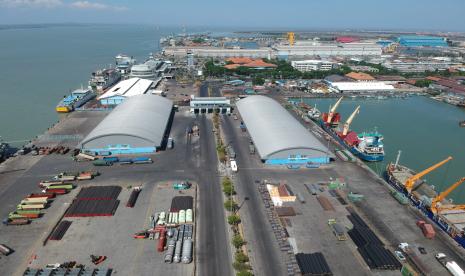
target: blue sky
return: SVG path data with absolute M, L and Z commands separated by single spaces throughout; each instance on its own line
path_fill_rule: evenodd
M 226 27 L 270 29 L 276 28 L 289 29 L 343 29 L 354 28 L 361 29 L 430 30 L 465 31 L 465 0 L 391 0 L 387 1 L 377 0 L 267 0 L 196 0 L 141 0 L 137 1 L 121 0 L 8 0 L 0 0 L 0 24 L 59 23 L 67 22 L 80 23 L 147 23 L 156 25 Z

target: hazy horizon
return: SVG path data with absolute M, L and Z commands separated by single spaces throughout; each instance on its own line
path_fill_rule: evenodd
M 349 2 L 342 0 L 315 0 L 303 2 L 295 0 L 285 2 L 273 0 L 263 1 L 250 1 L 240 0 L 226 3 L 210 0 L 189 1 L 181 0 L 176 2 L 143 0 L 139 1 L 115 0 L 86 1 L 74 0 L 0 0 L 0 25 L 31 24 L 87 23 L 96 24 L 146 24 L 162 26 L 182 26 L 237 29 L 282 30 L 350 30 L 424 31 L 465 32 L 465 18 L 462 13 L 465 8 L 465 1 L 455 0 L 436 1 L 432 0 L 412 0 L 408 1 L 394 0 L 387 2 L 377 2 L 366 0 L 357 0 Z

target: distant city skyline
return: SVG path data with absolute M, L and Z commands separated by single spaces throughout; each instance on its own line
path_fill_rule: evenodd
M 239 0 L 228 2 L 209 0 L 190 1 L 186 0 L 170 1 L 156 1 L 142 0 L 138 1 L 118 0 L 85 1 L 75 0 L 0 0 L 0 24 L 16 24 L 61 23 L 67 22 L 78 23 L 119 23 L 150 24 L 162 26 L 175 26 L 221 28 L 252 29 L 307 30 L 343 29 L 427 31 L 465 31 L 465 17 L 462 13 L 465 9 L 465 1 L 459 0 L 414 0 L 404 1 L 398 0 L 384 1 L 356 0 L 352 1 L 340 0 L 279 1 L 273 0 L 263 1 L 259 0 L 251 1 Z

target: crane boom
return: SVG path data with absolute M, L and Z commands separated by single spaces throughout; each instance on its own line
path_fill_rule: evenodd
M 335 105 L 331 108 L 328 114 L 327 120 L 326 123 L 331 123 L 332 117 L 333 119 L 334 114 L 341 102 L 343 98 L 342 96 L 341 98 L 339 98 Z
M 350 126 L 350 125 L 355 117 L 359 112 L 360 107 L 359 105 L 349 117 L 345 123 L 344 124 L 343 129 L 343 133 L 342 131 L 343 136 L 346 136 L 349 130 Z
M 428 168 L 417 174 L 412 176 L 408 179 L 407 180 L 405 184 L 405 187 L 409 193 L 411 192 L 416 181 L 420 179 L 427 174 L 431 172 L 440 167 L 452 159 L 452 158 L 450 155 L 449 157 L 442 161 Z
M 453 184 L 448 188 L 444 191 L 442 192 L 436 197 L 432 199 L 431 208 L 431 210 L 435 213 L 437 213 L 438 209 L 442 209 L 438 206 L 438 202 L 439 203 L 445 198 L 462 183 L 465 182 L 465 177 L 462 177 L 462 178 Z

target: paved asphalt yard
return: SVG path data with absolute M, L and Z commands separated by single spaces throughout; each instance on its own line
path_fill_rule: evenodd
M 187 179 L 198 183 L 198 196 L 196 217 L 197 229 L 197 239 L 195 246 L 196 275 L 233 275 L 229 242 L 224 214 L 217 159 L 211 121 L 204 115 L 195 118 L 185 108 L 175 114 L 170 136 L 175 140 L 175 146 L 173 150 L 162 151 L 152 156 L 154 164 L 104 167 L 94 167 L 88 162 L 74 162 L 69 155 L 32 156 L 28 155 L 13 158 L 0 165 L 0 217 L 6 217 L 27 194 L 39 191 L 38 182 L 62 171 L 99 170 L 102 175 L 91 181 L 77 182 L 77 186 L 95 183 L 133 185 L 145 184 L 150 191 L 160 182 Z M 45 212 L 43 217 L 26 226 L 0 226 L 1 241 L 16 251 L 9 256 L 0 258 L 0 275 L 22 275 L 32 255 L 37 255 L 37 263 L 54 263 L 60 261 L 53 258 L 42 259 L 38 253 L 44 239 L 67 207 L 66 202 L 70 202 L 77 192 L 76 188 L 72 194 L 59 197 Z M 54 135 L 85 135 L 93 128 L 88 125 L 96 125 L 96 121 L 103 119 L 91 112 L 77 112 L 70 114 L 70 119 L 81 122 L 71 128 L 58 124 L 54 129 Z M 121 202 L 113 219 L 123 224 L 134 224 L 138 226 L 147 219 L 147 212 L 149 205 L 144 206 L 144 196 L 142 191 L 141 205 L 136 208 L 143 208 L 133 216 L 135 221 L 119 218 L 119 214 L 125 212 L 125 192 L 120 195 Z M 157 258 L 138 258 L 130 265 L 139 267 L 139 271 L 153 271 L 154 275 L 171 274 L 172 270 L 158 270 L 161 264 Z M 100 254 L 110 256 L 103 266 L 112 264 L 111 251 L 120 249 L 118 238 L 109 238 L 101 240 L 97 238 L 94 242 L 102 245 Z M 89 241 L 94 237 L 101 237 L 107 230 L 102 223 L 102 227 L 86 227 Z M 200 138 L 195 137 L 188 141 L 186 135 L 186 129 L 196 123 L 200 126 Z M 70 233 L 79 232 L 76 228 L 88 226 L 77 223 L 70 226 Z M 85 249 L 78 246 L 76 256 L 86 256 L 94 253 L 80 251 Z M 90 218 L 91 225 L 98 225 L 106 218 Z M 122 226 L 120 231 L 128 231 L 126 237 L 135 233 Z M 152 246 L 153 253 L 144 250 L 142 254 L 158 254 Z M 70 145 L 76 145 L 78 141 L 65 141 Z M 60 242 L 53 241 L 53 247 L 59 247 Z M 91 233 L 96 229 L 100 233 Z
M 240 131 L 239 124 L 240 120 L 233 120 L 233 116 L 222 116 L 222 126 L 226 141 L 231 142 L 235 150 L 238 169 L 235 178 L 239 201 L 245 197 L 249 198 L 241 209 L 248 246 L 256 275 L 283 275 L 285 266 L 282 255 L 277 247 L 277 241 L 272 232 L 271 225 L 266 219 L 264 213 L 265 208 L 258 191 L 256 181 L 267 180 L 274 183 L 287 183 L 294 193 L 298 192 L 304 196 L 306 203 L 295 202 L 283 205 L 294 207 L 298 215 L 290 218 L 291 226 L 287 226 L 291 239 L 295 239 L 294 251 L 307 253 L 322 252 L 335 275 L 346 275 L 349 270 L 354 275 L 399 275 L 399 271 L 370 271 L 356 249 L 355 245 L 349 237 L 347 241 L 337 241 L 327 224 L 328 218 L 335 218 L 349 229 L 353 226 L 346 217 L 348 211 L 326 191 L 322 193 L 330 200 L 337 211 L 323 211 L 316 198 L 307 191 L 303 184 L 310 183 L 328 182 L 330 178 L 345 177 L 349 190 L 365 195 L 365 200 L 355 205 L 351 204 L 383 240 L 389 249 L 395 251 L 398 243 L 407 242 L 417 251 L 417 247 L 422 246 L 429 252 L 425 255 L 416 253 L 432 275 L 448 275 L 446 271 L 433 256 L 438 252 L 442 252 L 449 256 L 461 266 L 465 266 L 460 248 L 443 241 L 449 239 L 438 230 L 438 237 L 432 240 L 426 239 L 415 224 L 419 217 L 414 210 L 405 208 L 389 195 L 388 191 L 375 176 L 355 164 L 338 161 L 319 169 L 310 169 L 290 170 L 282 166 L 265 166 L 259 159 L 258 153 L 254 155 L 249 154 L 248 144 L 250 139 L 248 132 Z

